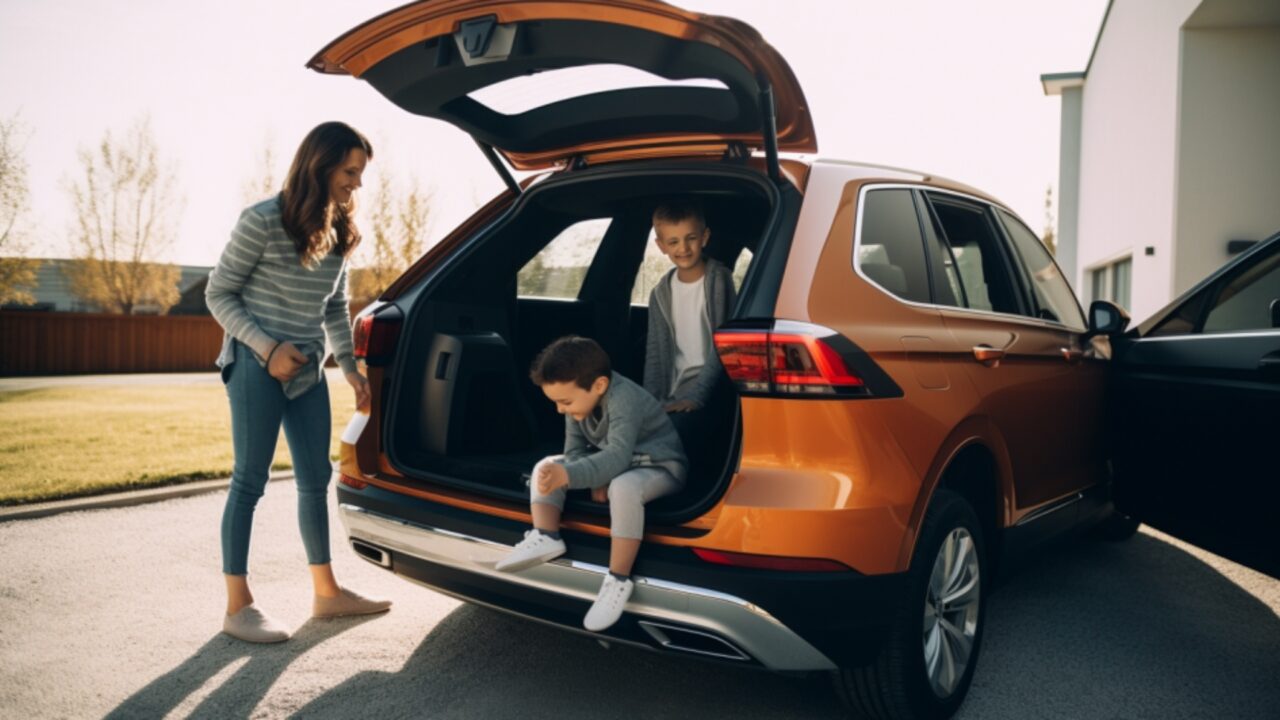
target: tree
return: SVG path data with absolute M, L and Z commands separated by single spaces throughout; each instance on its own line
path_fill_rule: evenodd
M 368 230 L 358 266 L 351 271 L 349 296 L 355 302 L 367 302 L 377 298 L 398 277 L 420 257 L 425 246 L 425 238 L 430 216 L 431 193 L 422 191 L 417 181 L 413 180 L 403 196 L 397 196 L 391 176 L 383 170 L 378 176 L 369 216 Z
M 1042 239 L 1044 245 L 1051 255 L 1056 256 L 1056 236 L 1054 228 L 1055 222 L 1053 211 L 1052 184 L 1046 187 L 1046 193 L 1044 205 L 1045 211 L 1045 226 Z
M 243 200 L 246 205 L 260 201 L 273 196 L 280 191 L 281 183 L 275 176 L 276 169 L 276 157 L 274 143 L 269 135 L 264 142 L 262 152 L 258 157 L 258 164 L 251 178 L 245 181 L 242 187 Z
M 27 182 L 27 166 L 18 137 L 24 130 L 15 116 L 0 120 L 0 305 L 11 303 L 30 304 L 35 301 L 30 292 L 36 284 L 36 273 L 41 262 L 23 257 L 28 248 L 24 223 L 29 209 L 29 190 Z
M 81 148 L 78 154 L 82 177 L 68 185 L 76 214 L 75 241 L 79 254 L 65 269 L 73 293 L 83 301 L 108 312 L 130 314 L 142 311 L 165 313 L 178 299 L 179 267 L 158 262 L 173 244 L 175 234 L 172 219 L 180 202 L 175 198 L 176 178 L 172 167 L 162 162 L 149 121 L 140 118 L 123 136 L 115 137 L 108 129 L 96 149 Z

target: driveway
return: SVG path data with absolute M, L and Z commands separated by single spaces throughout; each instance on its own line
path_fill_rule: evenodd
M 223 601 L 218 559 L 218 528 L 224 492 L 117 510 L 100 510 L 0 524 L 0 704 L 8 717 L 158 717 L 603 718 L 666 717 L 836 718 L 840 710 L 825 677 L 793 678 L 624 648 L 604 649 L 591 640 L 467 605 L 400 580 L 353 556 L 334 518 L 334 564 L 340 580 L 397 602 L 388 616 L 310 622 L 308 578 L 294 511 L 295 494 L 289 482 L 271 483 L 257 515 L 250 567 L 258 603 L 298 631 L 290 643 L 252 647 L 218 634 Z M 1079 543 L 1045 555 L 991 596 L 984 653 L 961 718 L 1200 718 L 1280 716 L 1280 582 L 1145 531 L 1127 544 Z

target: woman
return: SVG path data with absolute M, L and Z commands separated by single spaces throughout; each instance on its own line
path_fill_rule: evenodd
M 282 422 L 293 461 L 298 492 L 298 520 L 315 590 L 314 617 L 376 613 L 389 609 L 390 601 L 370 599 L 338 585 L 330 565 L 327 500 L 331 414 L 323 367 L 326 334 L 336 360 L 355 393 L 357 410 L 368 412 L 369 386 L 355 364 L 348 304 L 346 261 L 361 240 L 353 221 L 354 195 L 373 150 L 366 138 L 344 123 L 327 122 L 315 128 L 302 140 L 280 194 L 244 210 L 218 263 L 210 275 L 206 293 L 207 306 L 226 333 L 218 361 L 231 406 L 234 471 L 221 525 L 222 558 L 227 590 L 226 633 L 249 642 L 281 642 L 290 636 L 285 628 L 255 607 L 247 581 L 247 556 L 254 508 L 264 491 Z

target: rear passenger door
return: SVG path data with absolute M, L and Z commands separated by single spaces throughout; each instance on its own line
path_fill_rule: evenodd
M 1084 318 L 1072 291 L 1039 240 L 1013 216 L 974 198 L 942 191 L 926 191 L 921 194 L 928 217 L 926 231 L 935 286 L 941 289 L 942 316 L 960 351 L 951 356 L 954 374 L 968 376 L 982 399 L 982 411 L 1002 434 L 1013 474 L 1016 515 L 1021 515 L 1054 501 L 1070 502 L 1075 493 L 1097 482 L 1101 465 L 1100 426 L 1104 375 L 1101 360 L 1086 359 L 1080 338 L 1085 330 Z

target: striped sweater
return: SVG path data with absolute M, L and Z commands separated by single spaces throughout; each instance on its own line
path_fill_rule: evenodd
M 222 349 L 217 361 L 218 368 L 234 362 L 233 340 L 240 342 L 264 359 L 279 341 L 290 341 L 296 344 L 323 343 L 327 333 L 329 346 L 342 370 L 348 372 L 356 371 L 348 302 L 346 260 L 337 254 L 327 255 L 314 270 L 303 267 L 293 243 L 282 225 L 280 198 L 276 196 L 244 209 L 214 270 L 210 273 L 206 293 L 206 302 L 212 314 L 225 331 Z

